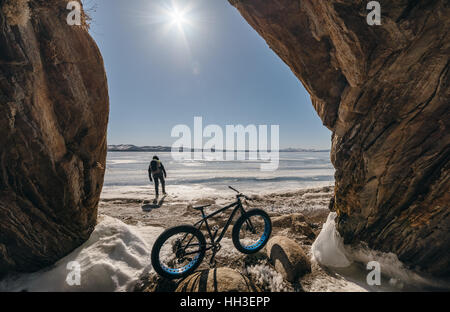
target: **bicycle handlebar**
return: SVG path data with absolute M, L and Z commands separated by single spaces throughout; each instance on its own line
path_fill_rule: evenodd
M 235 195 L 238 197 L 243 197 L 247 200 L 252 200 L 252 199 L 245 195 L 240 192 L 234 188 L 230 186 L 228 186 L 229 188 L 239 194 Z
M 230 186 L 228 186 L 229 188 L 239 194 L 240 194 L 240 192 L 234 188 Z

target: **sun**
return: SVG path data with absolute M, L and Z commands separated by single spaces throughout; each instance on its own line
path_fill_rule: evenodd
M 184 13 L 180 11 L 176 8 L 173 8 L 171 12 L 169 13 L 171 20 L 172 23 L 178 25 L 176 26 L 181 26 L 186 22 L 185 15 Z
M 151 7 L 153 12 L 148 17 L 150 24 L 160 24 L 162 36 L 171 40 L 182 40 L 187 46 L 189 36 L 195 33 L 198 29 L 198 18 L 199 14 L 195 12 L 196 5 L 189 0 L 183 0 L 182 4 L 175 0 L 169 0 Z
M 177 26 L 180 31 L 183 31 L 184 27 L 188 24 L 189 24 L 189 20 L 185 11 L 183 11 L 176 7 L 172 7 L 168 12 L 169 19 L 171 24 Z

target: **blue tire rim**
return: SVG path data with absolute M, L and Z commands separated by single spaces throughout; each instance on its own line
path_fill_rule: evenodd
M 180 268 L 171 268 L 167 267 L 161 263 L 161 268 L 166 272 L 172 275 L 179 275 L 184 273 L 193 267 L 197 262 L 199 258 L 199 255 L 196 255 L 193 260 L 192 260 L 186 265 Z
M 270 223 L 265 216 L 264 218 L 263 216 L 265 224 L 264 231 L 260 239 L 255 243 L 249 246 L 243 246 L 241 242 L 240 243 L 242 247 L 243 248 L 250 251 L 258 249 L 259 247 L 265 243 L 269 236 L 270 230 Z M 243 222 L 242 226 L 244 224 Z

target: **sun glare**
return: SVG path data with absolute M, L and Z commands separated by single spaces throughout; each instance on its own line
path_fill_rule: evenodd
M 170 14 L 172 22 L 173 23 L 179 25 L 177 26 L 181 26 L 185 21 L 185 17 L 183 13 L 178 10 L 179 9 L 174 8 L 172 12 Z
M 189 23 L 189 22 L 185 13 L 185 12 L 179 10 L 178 8 L 174 7 L 168 13 L 172 25 L 176 25 L 180 30 L 183 30 L 184 26 Z
M 171 1 L 165 1 L 163 5 L 156 5 L 152 11 L 156 13 L 150 17 L 154 24 L 160 24 L 161 28 L 161 37 L 174 42 L 180 41 L 184 43 L 189 50 L 189 44 L 188 39 L 189 35 L 193 35 L 198 29 L 198 14 L 195 13 L 193 1 L 183 0 L 181 5 L 174 0 Z

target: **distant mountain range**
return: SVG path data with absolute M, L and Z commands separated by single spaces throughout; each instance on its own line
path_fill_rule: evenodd
M 122 144 L 120 145 L 108 145 L 108 151 L 123 152 L 171 152 L 172 147 L 164 146 L 137 146 L 129 144 Z M 284 149 L 280 149 L 280 152 L 329 152 L 329 149 L 321 150 L 313 149 L 293 148 L 288 148 Z M 194 151 L 194 149 L 191 150 Z
M 116 151 L 137 152 L 169 152 L 171 151 L 171 147 L 159 146 L 138 146 L 127 144 L 122 144 L 120 145 L 108 145 L 108 151 Z

